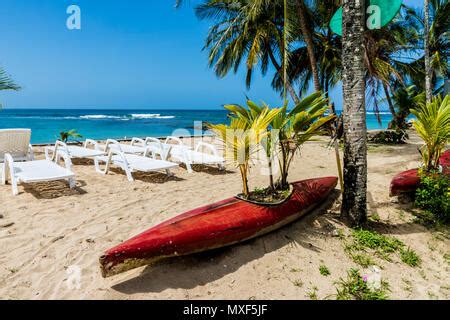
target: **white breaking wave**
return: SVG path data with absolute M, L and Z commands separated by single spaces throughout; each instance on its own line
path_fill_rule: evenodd
M 391 115 L 391 113 L 389 112 L 381 111 L 377 114 L 384 115 Z M 368 111 L 367 114 L 371 115 L 375 115 L 377 113 Z
M 123 118 L 119 116 L 103 115 L 84 115 L 79 117 L 81 118 L 79 119 L 118 119 Z
M 131 117 L 135 119 L 172 119 L 176 117 L 174 116 L 162 116 L 159 114 L 131 114 Z
M 79 117 L 79 119 L 91 120 L 112 119 L 125 121 L 132 120 L 154 119 L 172 119 L 176 117 L 174 116 L 163 116 L 160 114 L 131 114 L 122 116 L 110 115 L 84 115 Z

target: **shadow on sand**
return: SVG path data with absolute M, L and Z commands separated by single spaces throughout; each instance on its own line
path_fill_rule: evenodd
M 212 166 L 206 165 L 196 164 L 191 166 L 192 170 L 197 173 L 204 173 L 212 175 L 221 175 L 228 174 L 236 172 L 225 169 L 221 170 L 216 166 L 210 165 Z M 180 164 L 180 167 L 184 169 L 185 170 L 187 170 L 185 164 Z
M 422 233 L 426 231 L 426 227 L 417 223 L 411 221 L 405 222 L 396 222 L 390 221 L 386 222 L 380 221 L 373 221 L 369 220 L 367 223 L 367 227 L 373 229 L 381 234 L 392 235 L 412 234 L 417 233 Z M 411 213 L 414 213 L 414 209 L 413 200 L 409 201 L 401 202 L 387 201 L 383 202 L 377 201 L 379 202 L 374 201 L 373 197 L 371 192 L 368 192 L 368 202 L 370 206 L 369 213 L 374 213 L 378 216 L 381 216 L 383 209 L 389 207 L 390 209 L 394 209 L 398 211 L 403 211 Z
M 77 180 L 75 188 L 71 189 L 66 181 L 61 180 L 59 181 L 43 182 L 27 184 L 23 184 L 24 191 L 31 194 L 38 199 L 53 199 L 67 196 L 82 195 L 87 193 L 82 187 L 86 186 L 86 182 L 82 180 Z
M 328 210 L 339 196 L 339 192 L 335 190 L 330 196 L 327 201 L 308 215 L 293 223 L 269 234 L 253 239 L 237 245 L 182 257 L 169 259 L 145 268 L 139 276 L 114 285 L 113 289 L 122 293 L 127 294 L 151 292 L 160 292 L 170 288 L 177 288 L 190 289 L 214 281 L 234 272 L 248 263 L 262 257 L 266 254 L 286 246 L 301 246 L 313 251 L 320 252 L 320 248 L 316 247 L 313 243 L 319 229 L 312 230 L 311 224 Z

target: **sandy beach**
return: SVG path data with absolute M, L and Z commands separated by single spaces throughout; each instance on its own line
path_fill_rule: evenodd
M 11 196 L 11 186 L 0 186 L 0 299 L 312 299 L 314 291 L 318 299 L 333 299 L 336 293 L 335 282 L 346 275 L 347 270 L 357 266 L 344 250 L 344 241 L 338 234 L 348 235 L 351 231 L 339 221 L 339 198 L 333 204 L 326 204 L 306 217 L 277 231 L 242 244 L 206 253 L 172 259 L 151 267 L 142 267 L 111 278 L 102 279 L 97 259 L 107 249 L 173 216 L 196 207 L 233 196 L 241 191 L 239 171 L 229 166 L 225 172 L 218 171 L 216 167 L 197 166 L 191 175 L 182 167 L 174 169 L 175 176 L 168 178 L 162 174 L 137 174 L 135 183 L 129 183 L 122 171 L 115 170 L 106 176 L 96 173 L 92 164 L 85 161 L 74 161 L 73 169 L 77 179 L 77 187 L 71 191 L 64 182 L 20 185 L 18 197 Z M 448 252 L 450 248 L 449 239 L 441 232 L 433 231 L 413 222 L 412 205 L 399 203 L 396 198 L 389 198 L 389 181 L 396 173 L 419 165 L 418 138 L 413 135 L 408 144 L 395 146 L 370 146 L 368 156 L 369 165 L 368 180 L 369 213 L 380 218 L 371 224 L 380 233 L 396 237 L 415 250 L 422 260 L 421 266 L 414 268 L 402 263 L 397 256 L 392 256 L 392 261 L 376 260 L 382 266 L 381 275 L 389 284 L 391 299 L 448 299 L 450 292 Z M 322 176 L 337 175 L 334 151 L 327 148 L 327 139 L 317 138 L 305 144 L 290 170 L 290 181 Z M 267 177 L 259 175 L 257 166 L 251 169 L 250 188 L 267 185 Z M 71 275 L 80 270 L 80 288 L 70 286 Z M 319 273 L 319 265 L 327 266 L 331 274 L 325 277 Z M 35 147 L 36 158 L 43 158 L 42 147 Z

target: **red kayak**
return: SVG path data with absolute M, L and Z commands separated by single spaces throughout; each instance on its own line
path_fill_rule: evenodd
M 266 206 L 254 204 L 234 197 L 184 213 L 153 227 L 115 247 L 106 251 L 104 255 L 100 257 L 100 264 L 103 277 L 108 277 L 135 268 L 152 263 L 165 258 L 190 254 L 231 245 L 259 236 L 279 228 L 301 217 L 325 201 L 331 191 L 336 187 L 337 177 L 325 177 L 296 182 L 292 184 L 293 188 L 291 196 L 285 201 L 278 205 Z
M 411 193 L 416 191 L 420 184 L 420 178 L 418 174 L 418 169 L 412 169 L 400 173 L 395 176 L 392 180 L 390 186 L 390 196 L 397 196 L 403 193 Z M 448 150 L 442 154 L 439 161 L 443 169 L 443 173 L 450 177 L 450 150 Z

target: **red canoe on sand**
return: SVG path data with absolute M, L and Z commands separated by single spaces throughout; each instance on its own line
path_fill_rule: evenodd
M 399 195 L 403 193 L 410 193 L 414 192 L 418 187 L 420 183 L 420 178 L 418 174 L 418 169 L 412 169 L 400 173 L 395 176 L 392 180 L 390 186 L 390 196 L 395 196 Z M 450 176 L 450 150 L 448 150 L 442 154 L 440 158 L 440 164 L 443 168 L 443 173 Z
M 100 258 L 100 264 L 103 277 L 111 276 L 131 269 L 150 264 L 164 258 L 190 254 L 235 244 L 264 234 L 279 228 L 301 217 L 325 201 L 331 191 L 336 187 L 337 177 L 325 177 L 296 182 L 292 184 L 293 188 L 292 194 L 289 199 L 279 205 L 271 206 L 264 206 L 255 204 L 235 198 L 231 198 L 184 213 L 153 227 L 146 231 L 105 252 Z

